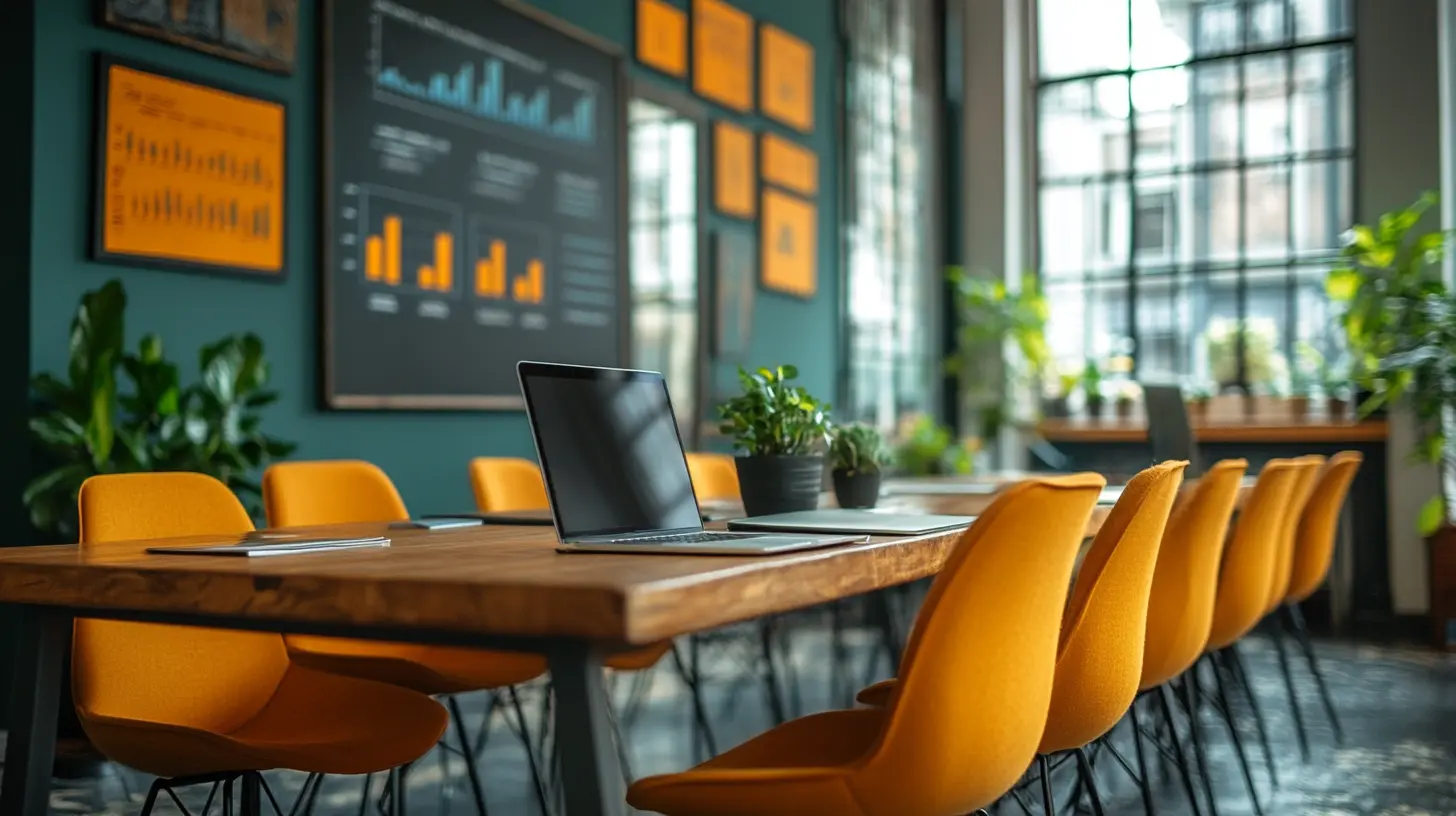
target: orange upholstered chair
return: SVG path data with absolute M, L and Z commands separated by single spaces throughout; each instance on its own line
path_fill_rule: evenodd
M 240 774 L 275 768 L 330 774 L 374 773 L 414 761 L 434 746 L 448 724 L 444 709 L 425 695 L 394 685 L 322 672 L 291 660 L 282 636 L 270 634 L 79 618 L 74 625 L 72 691 L 81 723 L 91 741 L 111 760 L 181 783 L 201 774 Z M 79 501 L 82 551 L 130 546 L 113 542 L 192 535 L 238 535 L 254 529 L 247 512 L 225 485 L 206 475 L 187 473 L 147 473 L 92 477 L 81 487 Z
M 549 508 L 549 501 L 544 481 L 536 464 L 526 459 L 505 457 L 479 457 L 470 462 L 470 476 L 476 504 L 482 513 L 505 513 Z
M 1057 650 L 1057 634 L 1070 573 L 1091 510 L 1105 481 L 1096 474 L 1023 481 L 1003 492 L 962 536 L 927 595 L 905 650 L 900 679 L 882 708 L 827 711 L 787 722 L 689 771 L 644 779 L 630 787 L 627 799 L 634 808 L 674 816 L 800 816 L 804 814 L 958 816 L 988 805 L 1008 790 L 1023 774 L 1044 732 Z
M 1327 576 L 1331 565 L 1343 507 L 1351 485 L 1364 459 L 1359 452 L 1345 451 L 1333 456 L 1320 471 L 1294 529 L 1290 576 L 1286 590 L 1276 603 L 1284 619 L 1283 624 L 1296 638 L 1305 657 L 1338 742 L 1343 740 L 1342 728 L 1318 662 L 1300 604 L 1317 590 Z M 1283 640 L 1277 629 L 1274 640 L 1284 678 L 1303 759 L 1309 760 L 1308 740 Z
M 725 502 L 742 500 L 736 467 L 733 455 L 714 453 L 691 452 L 686 454 L 686 460 L 695 494 L 699 502 Z
M 544 675 L 547 660 L 541 655 L 424 645 L 365 641 L 308 635 L 290 635 L 285 638 L 291 659 L 319 671 L 386 682 L 429 695 L 447 695 L 489 689 L 507 689 L 523 736 L 525 719 L 513 687 Z M 396 488 L 385 473 L 372 463 L 352 460 L 283 462 L 270 466 L 264 474 L 263 493 L 270 527 L 293 527 L 408 520 L 409 514 Z M 478 810 L 485 813 L 484 795 L 474 761 L 465 762 Z M 447 700 L 454 717 L 457 735 L 462 745 L 470 745 L 457 701 Z M 522 736 L 540 793 L 541 779 L 529 738 Z M 467 760 L 474 754 L 465 748 Z
M 1299 475 L 1292 491 L 1277 541 L 1278 549 L 1275 558 L 1274 568 L 1266 614 L 1274 611 L 1283 603 L 1288 593 L 1297 550 L 1296 543 L 1298 529 L 1305 510 L 1325 462 L 1324 456 L 1311 455 L 1294 459 L 1299 468 Z

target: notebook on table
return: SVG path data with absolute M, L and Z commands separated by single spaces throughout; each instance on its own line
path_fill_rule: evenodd
M 861 541 L 864 535 L 766 534 L 704 530 L 666 383 L 661 373 L 522 361 L 517 370 L 555 524 L 559 551 L 649 554 L 758 555 L 781 553 Z
M 868 535 L 919 535 L 968 527 L 976 518 L 972 516 L 963 516 L 885 512 L 872 510 L 840 509 L 819 510 L 792 512 L 739 519 L 728 522 L 729 530 L 817 533 L 848 533 Z
M 261 557 L 331 552 L 355 549 L 390 547 L 390 539 L 381 537 L 336 538 L 293 536 L 271 534 L 267 536 L 248 535 L 235 542 L 223 544 L 164 546 L 146 548 L 149 554 L 237 557 Z

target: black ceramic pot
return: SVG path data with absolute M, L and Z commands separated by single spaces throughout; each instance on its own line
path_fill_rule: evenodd
M 1069 416 L 1069 409 L 1067 397 L 1055 397 L 1047 400 L 1044 405 L 1044 413 L 1047 418 L 1064 418 Z
M 823 478 L 823 457 L 819 455 L 738 456 L 735 460 L 744 508 L 748 517 L 817 509 Z
M 835 495 L 839 507 L 847 509 L 859 508 L 864 509 L 873 508 L 877 503 L 881 482 L 881 475 L 880 471 L 870 472 L 852 472 L 837 468 L 832 474 Z
M 1086 401 L 1086 411 L 1088 416 L 1093 419 L 1100 419 L 1103 413 L 1104 401 L 1104 397 L 1089 397 Z

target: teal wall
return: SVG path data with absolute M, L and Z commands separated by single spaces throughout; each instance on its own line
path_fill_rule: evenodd
M 302 0 L 299 70 L 291 77 L 282 77 L 159 42 L 100 28 L 94 23 L 94 0 L 36 0 L 33 234 L 30 299 L 32 371 L 64 369 L 69 317 L 80 294 L 115 276 L 124 281 L 130 297 L 127 332 L 132 340 L 146 332 L 159 333 L 172 357 L 192 370 L 198 346 L 230 332 L 256 331 L 264 338 L 283 399 L 270 410 L 265 426 L 272 434 L 301 443 L 297 456 L 309 458 L 359 457 L 374 460 L 393 476 L 414 512 L 446 512 L 470 505 L 465 463 L 473 455 L 532 455 L 526 422 L 520 413 L 332 413 L 318 410 L 317 196 L 318 86 L 316 1 Z M 285 100 L 289 104 L 288 279 L 281 284 L 105 265 L 88 260 L 94 97 L 94 55 L 100 50 Z M 751 363 L 796 362 L 808 387 L 833 397 L 836 371 L 839 273 L 837 216 L 836 51 L 835 0 L 737 0 L 737 6 L 806 40 L 816 47 L 816 132 L 807 142 L 821 157 L 819 296 L 808 302 L 761 291 L 757 301 Z M 633 19 L 632 0 L 538 0 L 541 8 L 630 51 Z M 682 84 L 641 69 L 636 74 L 670 86 Z M 768 126 L 760 117 L 732 117 L 761 129 Z

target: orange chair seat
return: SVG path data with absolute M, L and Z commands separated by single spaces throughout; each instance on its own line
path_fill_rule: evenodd
M 849 771 L 873 748 L 886 723 L 887 713 L 877 708 L 826 712 L 793 720 L 758 736 L 686 772 L 643 778 L 630 787 L 626 801 L 636 809 L 672 816 L 847 816 L 868 813 L 854 795 Z
M 521 684 L 543 675 L 547 670 L 546 660 L 542 655 L 313 636 L 292 635 L 286 637 L 290 658 L 294 663 L 325 672 L 375 680 L 410 689 L 427 695 L 454 694 Z
M 218 733 L 184 725 L 143 721 L 83 711 L 81 719 L 88 737 L 109 758 L 154 776 L 173 777 L 221 771 L 258 771 L 282 767 L 304 772 L 331 774 L 361 774 L 410 763 L 430 750 L 444 733 L 448 721 L 445 709 L 428 697 L 385 683 L 339 676 L 296 665 L 287 668 L 271 697 L 257 713 L 229 733 Z M 392 735 L 388 740 L 378 739 L 383 732 Z

